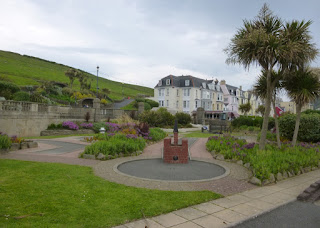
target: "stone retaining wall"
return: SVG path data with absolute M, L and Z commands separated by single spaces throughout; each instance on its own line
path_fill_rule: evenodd
M 64 129 L 60 129 L 62 130 L 47 130 L 41 131 L 40 135 L 42 136 L 46 136 L 63 135 L 80 134 L 91 134 L 96 133 L 93 130 L 89 129 L 70 130 Z

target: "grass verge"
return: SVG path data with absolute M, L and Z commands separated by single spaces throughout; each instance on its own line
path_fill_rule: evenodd
M 175 210 L 221 197 L 221 195 L 208 191 L 189 192 L 185 191 L 179 192 L 154 190 L 131 187 L 110 182 L 94 175 L 92 168 L 79 166 L 61 164 L 32 162 L 9 160 L 0 160 L 0 165 L 1 169 L 0 176 L 0 227 L 110 227 L 138 219 L 142 218 L 142 212 L 148 217 L 170 212 Z M 14 217 L 25 216 L 18 219 Z
M 207 132 L 195 131 L 193 132 L 184 134 L 184 137 L 191 138 L 207 138 L 211 136 L 215 136 L 219 134 L 214 134 Z

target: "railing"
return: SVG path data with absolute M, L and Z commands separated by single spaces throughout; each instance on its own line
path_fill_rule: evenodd
M 25 102 L 13 101 L 1 101 L 0 104 L 0 110 L 7 111 L 31 111 L 31 107 L 32 103 Z

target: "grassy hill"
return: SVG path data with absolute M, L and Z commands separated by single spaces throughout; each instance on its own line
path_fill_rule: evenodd
M 5 51 L 0 51 L 0 80 L 10 81 L 20 86 L 31 85 L 40 85 L 44 81 L 53 81 L 65 83 L 69 83 L 69 78 L 66 77 L 64 72 L 73 67 L 71 67 L 53 62 L 34 57 L 19 54 Z M 128 96 L 133 97 L 139 94 L 144 94 L 149 96 L 153 96 L 153 89 L 146 87 L 128 84 L 124 84 L 99 77 L 99 86 L 100 90 L 107 87 L 110 91 L 109 97 L 113 99 L 121 99 Z M 96 76 L 85 72 L 89 76 L 89 80 L 91 80 L 91 88 L 96 88 Z M 74 88 L 80 88 L 80 83 L 76 80 L 74 83 Z M 122 85 L 124 93 L 122 97 Z

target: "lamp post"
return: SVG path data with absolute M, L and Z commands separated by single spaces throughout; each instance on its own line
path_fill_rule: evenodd
M 98 78 L 99 66 L 97 66 L 97 95 L 96 95 L 98 99 L 98 92 L 99 88 L 98 83 Z

